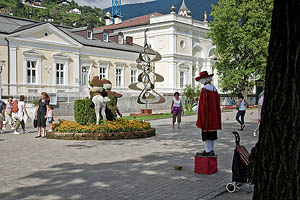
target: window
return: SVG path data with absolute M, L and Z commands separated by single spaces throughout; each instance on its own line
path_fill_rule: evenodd
M 58 63 L 56 65 L 56 84 L 60 85 L 64 84 L 64 64 Z
M 181 49 L 182 47 L 184 49 L 186 44 L 185 43 L 182 39 L 180 42 Z
M 27 61 L 27 83 L 31 83 L 32 84 L 36 83 L 36 70 L 37 72 L 36 65 L 36 61 Z
M 37 94 L 38 93 L 38 89 L 28 89 L 28 93 L 31 94 Z
M 137 80 L 136 75 L 137 77 L 137 70 L 136 69 L 132 69 L 131 72 L 131 83 L 135 83 Z
M 82 66 L 82 83 L 81 81 L 82 86 L 87 86 L 88 84 L 88 67 L 86 66 Z
M 99 70 L 99 78 L 100 80 L 106 78 L 106 67 L 100 67 Z
M 103 41 L 108 42 L 108 35 L 109 34 L 105 33 L 103 35 Z
M 116 86 L 118 87 L 122 86 L 122 69 L 116 69 Z
M 124 43 L 124 39 L 122 35 L 119 35 L 118 38 L 118 42 L 119 44 L 123 44 Z
M 90 30 L 88 30 L 87 33 L 87 39 L 92 39 L 93 37 L 92 31 Z
M 184 78 L 185 74 L 184 71 L 180 71 L 180 88 L 183 88 L 184 87 L 184 83 L 185 79 L 184 81 L 185 76 Z

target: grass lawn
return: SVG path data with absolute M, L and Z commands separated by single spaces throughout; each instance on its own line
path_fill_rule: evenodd
M 161 113 L 163 114 L 156 115 L 140 116 L 124 116 L 121 118 L 131 120 L 133 119 L 140 120 L 151 120 L 158 119 L 171 118 L 172 116 L 172 114 L 170 113 Z M 194 115 L 194 112 L 192 111 L 185 111 L 185 116 L 190 115 Z
M 121 118 L 131 120 L 133 119 L 138 120 L 151 120 L 160 119 L 171 118 L 172 116 L 172 114 L 170 113 L 163 113 L 156 115 L 140 116 L 124 116 Z M 184 116 L 195 115 L 193 111 L 186 111 Z M 232 112 L 236 110 L 234 109 L 225 109 L 221 110 L 221 112 Z M 247 108 L 247 110 L 254 110 L 258 108 L 256 108 Z

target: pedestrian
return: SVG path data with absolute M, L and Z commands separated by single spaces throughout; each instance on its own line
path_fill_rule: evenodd
M 12 109 L 13 103 L 12 98 L 8 98 L 8 101 L 6 105 L 5 114 L 5 122 L 3 128 L 3 130 L 6 130 L 6 126 L 9 125 L 12 131 L 13 130 L 14 130 L 13 124 L 12 113 Z
M 254 131 L 253 136 L 255 136 L 259 133 L 259 129 L 261 121 L 261 114 L 264 98 L 264 92 L 263 90 L 258 101 L 258 123 L 257 127 Z
M 54 107 L 51 105 L 49 105 L 49 109 L 48 113 L 47 117 L 48 116 L 49 129 L 48 132 L 52 132 L 53 126 L 53 120 L 54 122 L 53 115 L 53 111 Z
M 15 119 L 16 121 L 15 126 L 15 130 L 13 134 L 19 134 L 18 129 L 20 126 L 20 124 L 23 130 L 23 133 L 28 133 L 25 129 L 25 113 L 28 119 L 29 118 L 30 118 L 29 114 L 27 113 L 26 106 L 24 100 L 25 100 L 25 96 L 23 95 L 21 95 L 18 103 L 18 108 L 17 115 L 15 115 Z
M 38 103 L 38 105 L 36 108 L 35 113 L 35 117 L 37 120 L 38 132 L 38 136 L 37 134 L 36 138 L 42 137 L 45 137 L 46 135 L 46 122 L 48 114 L 49 106 L 49 97 L 47 93 L 46 92 L 42 92 L 41 94 L 41 98 Z
M 177 119 L 178 127 L 179 128 L 180 128 L 181 118 L 182 113 L 183 111 L 183 107 L 181 98 L 178 92 L 175 92 L 174 94 L 174 98 L 172 100 L 171 106 L 172 122 L 172 127 L 175 128 L 176 119 Z
M 6 106 L 6 103 L 4 101 L 0 100 L 0 133 L 3 134 L 3 128 L 4 114 Z
M 238 94 L 238 98 L 237 107 L 238 111 L 236 115 L 236 119 L 239 124 L 240 124 L 241 128 L 237 130 L 243 131 L 243 130 L 245 127 L 244 118 L 246 113 L 246 109 L 248 106 L 248 102 L 241 93 Z
M 220 101 L 220 97 L 217 90 L 213 84 L 211 84 L 214 73 L 209 75 L 207 71 L 201 72 L 199 77 L 196 77 L 196 81 L 200 81 L 204 86 L 201 91 L 198 105 L 198 110 L 197 121 L 196 123 L 197 127 L 201 129 L 202 135 L 202 139 L 205 143 L 205 150 L 201 153 L 197 152 L 197 156 L 214 156 L 215 152 L 214 145 L 216 140 L 218 139 L 217 134 L 217 130 L 221 130 L 221 116 Z

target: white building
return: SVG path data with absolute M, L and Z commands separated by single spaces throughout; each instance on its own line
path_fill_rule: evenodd
M 209 30 L 208 22 L 192 19 L 191 12 L 186 6 L 184 0 L 177 14 L 175 11 L 175 7 L 172 5 L 170 14 L 163 15 L 158 13 L 151 14 L 127 20 L 124 21 L 118 24 L 112 24 L 94 29 L 97 30 L 108 30 L 112 29 L 116 32 L 122 32 L 125 37 L 129 36 L 133 37 L 133 42 L 142 46 L 144 43 L 144 32 L 147 28 L 148 41 L 153 49 L 157 50 L 162 56 L 162 60 L 156 63 L 155 64 L 155 72 L 161 75 L 165 78 L 165 81 L 161 83 L 156 83 L 156 90 L 163 93 L 172 93 L 176 91 L 183 92 L 185 85 L 198 85 L 194 78 L 199 75 L 200 72 L 206 70 L 210 73 L 215 73 L 213 84 L 219 89 L 218 75 L 213 67 L 215 55 L 214 57 L 215 46 L 212 45 L 212 40 L 207 38 L 207 34 Z
M 68 12 L 71 14 L 81 14 L 81 11 L 79 9 L 75 8 L 71 10 Z

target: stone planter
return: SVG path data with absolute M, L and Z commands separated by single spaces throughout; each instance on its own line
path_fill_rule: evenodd
M 152 114 L 152 109 L 141 109 L 141 113 L 144 114 Z
M 124 132 L 104 133 L 63 133 L 55 132 L 47 133 L 47 138 L 52 139 L 74 140 L 113 140 L 128 139 L 132 139 L 145 138 L 155 136 L 155 131 L 157 131 L 153 128 L 150 128 L 150 129 L 142 131 L 128 132 Z

